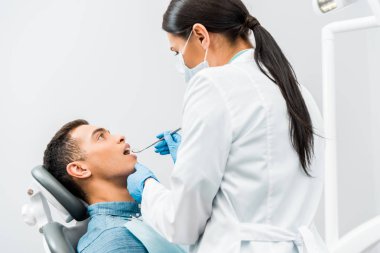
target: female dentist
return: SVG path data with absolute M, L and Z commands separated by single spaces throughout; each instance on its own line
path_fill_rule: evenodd
M 156 146 L 156 152 L 172 155 L 175 164 L 169 189 L 160 184 L 151 171 L 140 164 L 136 164 L 136 172 L 128 178 L 128 188 L 133 197 L 140 202 L 145 221 L 161 233 L 165 238 L 174 243 L 190 245 L 190 252 L 207 253 L 233 253 L 237 252 L 266 253 L 291 253 L 295 252 L 320 253 L 328 251 L 313 225 L 313 219 L 319 204 L 323 186 L 324 156 L 323 124 L 321 115 L 313 98 L 307 89 L 298 83 L 292 67 L 271 35 L 247 9 L 241 0 L 172 0 L 163 18 L 163 28 L 168 34 L 171 48 L 182 61 L 188 85 L 183 103 L 182 143 L 178 135 L 164 134 L 166 141 Z M 249 40 L 249 36 L 252 31 L 255 38 L 255 48 Z

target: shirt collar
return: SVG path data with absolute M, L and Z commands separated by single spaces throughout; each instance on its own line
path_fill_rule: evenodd
M 98 203 L 88 206 L 88 212 L 90 216 L 90 217 L 101 214 L 102 215 L 107 215 L 118 216 L 127 217 L 139 215 L 141 214 L 139 204 L 136 202 L 101 202 L 103 203 Z
M 233 64 L 243 62 L 249 62 L 254 61 L 254 49 L 253 48 L 249 49 L 243 50 L 239 52 L 230 60 L 229 64 Z

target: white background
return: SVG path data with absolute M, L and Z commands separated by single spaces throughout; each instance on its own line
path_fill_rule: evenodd
M 130 1 L 67 0 L 63 1 L 39 0 L 0 0 L 0 211 L 0 252 L 43 252 L 40 235 L 35 227 L 29 227 L 24 224 L 20 215 L 21 206 L 28 201 L 26 191 L 31 181 L 30 170 L 36 165 L 41 164 L 44 149 L 52 136 L 64 123 L 79 118 L 84 118 L 92 123 L 126 135 L 127 141 L 137 148 L 153 142 L 156 134 L 164 130 L 175 129 L 180 126 L 182 98 L 186 86 L 181 75 L 176 72 L 176 62 L 169 48 L 165 33 L 161 29 L 162 16 L 168 4 L 168 0 Z M 379 70 L 380 48 L 380 29 L 338 35 L 337 44 L 339 183 L 339 198 L 340 229 L 343 234 L 363 222 L 380 213 L 380 192 L 379 139 L 380 120 L 379 113 L 380 77 Z M 293 65 L 301 83 L 309 88 L 321 109 L 322 103 L 320 30 L 328 22 L 371 14 L 365 1 L 336 13 L 318 17 L 313 11 L 311 1 L 305 0 L 280 1 L 270 0 L 246 0 L 249 9 L 274 36 Z M 169 157 L 159 157 L 151 149 L 140 155 L 139 160 L 152 168 L 165 184 L 173 165 Z M 323 235 L 323 202 L 317 217 L 317 224 Z

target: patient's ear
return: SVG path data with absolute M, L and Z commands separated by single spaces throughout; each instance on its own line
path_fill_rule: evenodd
M 73 162 L 69 164 L 68 164 L 66 168 L 68 174 L 73 177 L 76 178 L 82 179 L 89 178 L 91 175 L 91 171 L 83 164 L 79 162 Z

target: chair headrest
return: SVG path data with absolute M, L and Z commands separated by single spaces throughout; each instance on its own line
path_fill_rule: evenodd
M 42 166 L 37 166 L 31 170 L 32 175 L 36 181 L 50 193 L 69 213 L 76 221 L 82 221 L 88 218 L 87 208 L 84 203 L 83 203 L 63 186 L 59 181 L 55 178 Z

